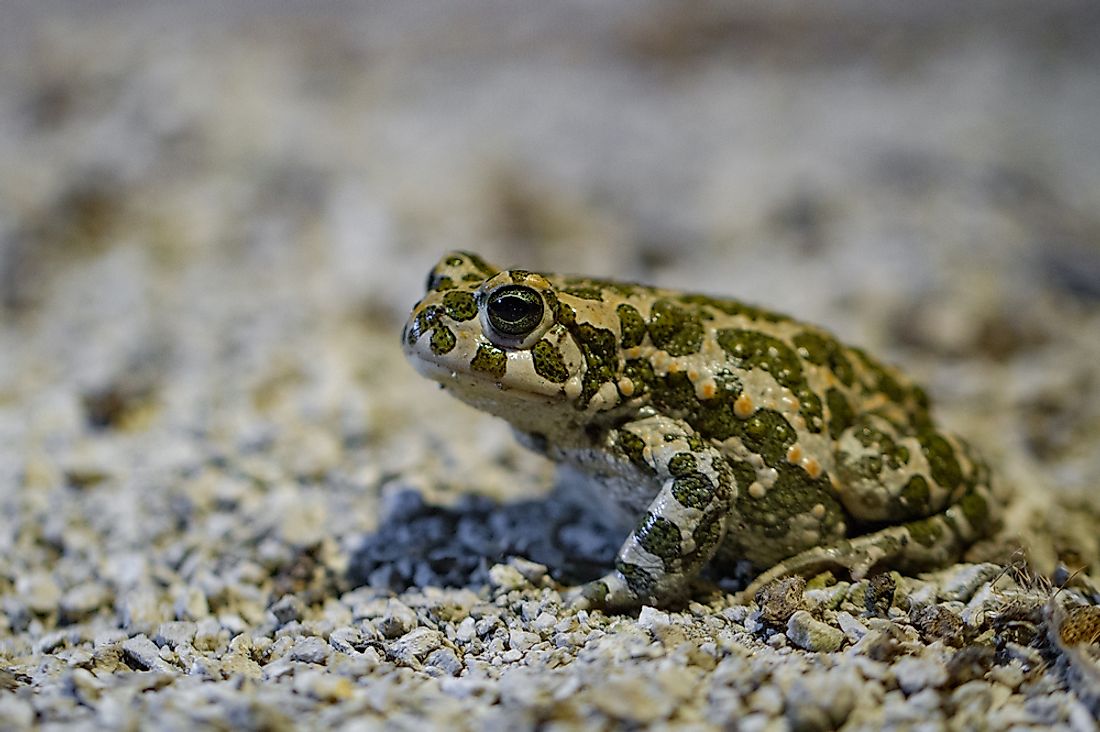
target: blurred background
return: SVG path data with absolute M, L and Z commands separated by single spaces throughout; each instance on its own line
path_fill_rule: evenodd
M 210 553 L 209 541 L 348 542 L 377 523 L 378 502 L 393 485 L 509 497 L 546 490 L 548 467 L 513 446 L 506 428 L 446 398 L 403 363 L 397 336 L 431 266 L 446 249 L 471 249 L 502 265 L 627 279 L 738 297 L 822 324 L 897 363 L 929 385 L 943 420 L 978 443 L 1007 483 L 1033 499 L 1027 519 L 1054 494 L 1075 508 L 1057 525 L 1086 544 L 1057 543 L 1044 557 L 1095 555 L 1100 421 L 1100 6 L 1088 1 L 860 2 L 496 2 L 143 2 L 7 0 L 0 9 L 0 491 L 6 540 L 25 548 L 21 561 L 35 566 L 35 545 L 80 541 L 86 555 L 117 556 L 156 543 Z

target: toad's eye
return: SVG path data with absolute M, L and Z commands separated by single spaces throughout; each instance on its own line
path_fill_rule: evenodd
M 511 338 L 523 338 L 536 329 L 542 320 L 544 309 L 542 298 L 537 291 L 530 287 L 519 285 L 506 285 L 495 290 L 489 297 L 486 304 L 486 313 L 489 324 L 500 335 Z

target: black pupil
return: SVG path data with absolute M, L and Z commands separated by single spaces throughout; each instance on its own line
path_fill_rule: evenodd
M 490 318 L 494 327 L 503 333 L 510 335 L 524 334 L 534 329 L 541 320 L 542 310 L 541 298 L 533 291 L 528 288 L 508 288 L 498 292 L 490 300 L 488 306 Z
M 535 308 L 534 304 L 517 295 L 507 295 L 494 302 L 494 310 L 496 315 L 503 320 L 510 322 L 518 322 L 523 320 L 530 316 L 534 312 Z

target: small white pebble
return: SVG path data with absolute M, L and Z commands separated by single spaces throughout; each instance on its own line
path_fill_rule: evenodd
M 847 611 L 839 611 L 836 615 L 837 623 L 841 630 L 852 644 L 856 643 L 860 640 L 867 634 L 868 630 L 862 623 Z
M 288 655 L 291 660 L 300 661 L 306 663 L 325 664 L 332 651 L 328 644 L 321 638 L 313 636 L 304 636 L 296 640 Z
M 510 648 L 521 652 L 525 652 L 533 645 L 541 640 L 537 634 L 517 629 L 509 630 L 509 644 Z
M 946 670 L 941 661 L 915 656 L 902 656 L 895 661 L 891 668 L 900 689 L 908 696 L 912 695 L 927 688 L 937 688 L 946 682 Z
M 513 566 L 501 564 L 496 564 L 490 568 L 489 573 L 490 584 L 495 588 L 505 591 L 519 590 L 527 586 L 528 582 L 524 576 Z

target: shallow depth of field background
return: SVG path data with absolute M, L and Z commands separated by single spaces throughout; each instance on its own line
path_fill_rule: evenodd
M 1051 463 L 1029 478 L 1057 488 L 1096 486 L 1097 472 L 1084 468 L 1097 435 L 1094 372 L 1081 354 L 1100 299 L 1100 14 L 1088 3 L 838 3 L 826 8 L 796 3 L 449 3 L 236 3 L 14 2 L 3 9 L 0 87 L 0 381 L 6 494 L 16 489 L 28 454 L 52 457 L 69 448 L 93 452 L 125 433 L 140 447 L 144 430 L 199 434 L 234 445 L 263 433 L 275 440 L 299 420 L 362 433 L 374 468 L 386 474 L 424 466 L 423 455 L 389 445 L 408 431 L 431 435 L 436 450 L 447 450 L 447 431 L 478 419 L 417 379 L 398 354 L 397 334 L 431 264 L 448 248 L 472 249 L 503 265 L 631 279 L 743 298 L 823 324 L 911 370 L 929 383 L 944 412 L 1002 461 L 1034 456 Z M 484 464 L 477 444 L 455 459 Z M 483 420 L 477 429 L 498 436 L 501 427 Z
M 1097 492 L 1100 474 L 1100 10 L 1091 2 L 575 2 L 100 2 L 14 1 L 0 6 L 0 603 L 0 661 L 41 662 L 43 635 L 76 622 L 109 627 L 151 607 L 179 615 L 198 585 L 251 578 L 240 566 L 289 564 L 302 548 L 336 577 L 391 496 L 411 488 L 444 505 L 469 492 L 507 501 L 547 494 L 551 468 L 514 445 L 506 427 L 453 401 L 403 363 L 397 336 L 432 264 L 448 249 L 470 249 L 499 264 L 619 278 L 737 297 L 821 324 L 897 364 L 927 384 L 945 424 L 973 439 L 1017 497 L 1010 520 L 1044 568 L 1100 562 Z M 271 600 L 266 588 L 233 595 L 237 615 L 258 624 Z

